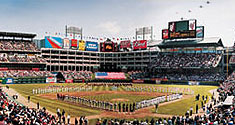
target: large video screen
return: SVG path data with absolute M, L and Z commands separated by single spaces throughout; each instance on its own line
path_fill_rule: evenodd
M 169 34 L 169 39 L 185 38 L 195 38 L 196 36 L 196 20 L 185 20 L 183 21 L 169 22 L 168 28 Z
M 177 22 L 175 23 L 176 27 L 175 32 L 178 32 L 190 30 L 188 29 L 189 21 L 179 21 L 181 22 Z

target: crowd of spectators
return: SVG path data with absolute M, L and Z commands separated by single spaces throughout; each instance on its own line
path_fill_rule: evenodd
M 33 77 L 47 77 L 52 76 L 51 72 L 47 71 L 40 71 L 24 70 L 8 70 L 4 71 L 0 71 L 0 77 L 3 78 L 18 78 Z
M 235 62 L 235 56 L 231 56 L 229 62 L 230 64 L 234 64 Z
M 27 55 L 23 56 L 11 55 L 11 56 L 6 54 L 2 54 L 0 57 L 0 62 L 17 62 L 17 63 L 21 62 L 36 63 L 46 63 L 46 60 L 40 56 L 25 56 Z
M 148 77 L 148 73 L 147 72 L 139 71 L 130 71 L 129 70 L 128 75 L 130 78 L 131 79 L 143 79 Z
M 92 74 L 94 74 L 90 71 L 63 71 L 60 73 L 62 73 L 65 79 L 92 79 Z
M 224 82 L 222 86 L 221 85 L 222 90 L 229 92 L 233 92 L 233 95 L 235 95 L 235 88 L 234 90 L 235 87 L 235 72 L 232 73 L 232 74 L 228 76 L 226 80 Z M 228 94 L 231 95 L 231 93 Z M 233 90 L 231 90 L 232 88 Z
M 205 72 L 201 73 L 160 73 L 153 76 L 155 78 L 159 78 L 171 80 L 180 81 L 214 81 L 221 82 L 225 80 L 225 75 L 222 73 Z
M 0 78 L 16 78 L 33 77 L 55 77 L 54 74 L 53 74 L 49 71 L 41 71 L 25 70 L 2 70 L 4 71 L 0 71 Z M 65 79 L 91 79 L 92 77 L 92 72 L 88 71 L 61 71 L 61 72 Z
M 37 109 L 35 108 L 29 108 L 17 103 L 14 99 L 9 98 L 9 97 L 0 87 L 0 105 L 1 103 L 0 112 L 0 125 L 65 125 L 67 120 L 67 124 L 74 124 L 75 122 L 75 125 L 88 125 L 89 121 L 88 120 L 85 116 L 81 116 L 78 120 L 76 117 L 74 123 L 71 123 L 70 116 L 70 114 L 67 115 L 67 119 L 65 116 L 65 111 L 63 110 L 60 114 L 60 110 L 58 108 L 57 111 L 57 116 L 55 115 L 53 115 L 47 112 L 46 108 L 44 106 L 41 110 L 38 105 Z
M 37 51 L 39 50 L 33 42 L 27 42 L 19 41 L 21 42 L 11 41 L 0 41 L 0 50 L 25 50 L 23 51 L 28 50 L 34 51 L 38 50 Z
M 216 66 L 216 65 L 220 60 L 221 54 L 209 53 L 178 53 L 174 54 L 164 53 L 159 53 L 155 59 L 151 62 L 151 66 L 153 67 L 157 67 L 174 68 L 192 67 L 202 67 L 206 68 Z
M 11 100 L 8 98 L 6 93 L 2 91 L 2 88 L 0 88 L 0 100 L 1 104 L 0 111 L 0 124 L 3 125 L 9 124 L 18 125 L 24 125 L 37 124 L 44 125 L 57 124 L 57 121 L 55 116 L 47 113 L 45 108 L 41 109 L 38 109 L 30 108 L 17 104 L 15 101 Z
M 129 75 L 131 79 L 137 79 L 152 78 L 156 78 L 172 80 L 177 81 L 214 81 L 221 82 L 225 80 L 225 75 L 222 73 L 216 72 L 218 73 L 210 72 L 195 73 L 189 72 L 181 72 L 163 73 L 164 72 L 155 73 L 155 75 L 151 74 L 151 76 L 148 72 L 136 71 L 131 71 L 127 73 Z

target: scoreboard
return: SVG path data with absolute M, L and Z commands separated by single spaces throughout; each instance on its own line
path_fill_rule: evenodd
M 192 19 L 193 20 L 187 20 L 179 21 L 169 22 L 168 25 L 168 29 L 166 29 L 162 30 L 162 39 L 171 39 L 188 38 L 196 38 L 196 20 Z

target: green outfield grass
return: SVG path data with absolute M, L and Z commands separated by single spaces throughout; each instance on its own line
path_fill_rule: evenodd
M 71 86 L 81 86 L 85 84 L 80 84 L 76 83 L 72 84 L 65 84 L 59 83 L 61 84 L 20 84 L 8 85 L 11 86 L 9 87 L 14 89 L 25 97 L 30 96 L 31 96 L 31 100 L 36 103 L 39 102 L 41 106 L 45 107 L 52 112 L 56 112 L 56 108 L 64 109 L 67 113 L 68 111 L 72 117 L 75 116 L 77 117 L 80 116 L 96 115 L 101 113 L 101 110 L 89 108 L 90 107 L 84 107 L 80 105 L 76 105 L 71 103 L 66 103 L 62 101 L 54 100 L 42 97 L 35 95 L 33 95 L 32 90 L 32 89 L 41 88 L 45 88 L 49 86 L 49 85 L 64 86 L 64 87 Z M 194 90 L 194 95 L 190 98 L 184 99 L 180 101 L 169 104 L 163 106 L 159 106 L 158 113 L 163 114 L 180 115 L 184 115 L 186 111 L 192 107 L 195 109 L 195 105 L 198 104 L 200 108 L 201 106 L 201 101 L 195 101 L 195 95 L 199 93 L 201 94 L 199 95 L 208 95 L 210 96 L 209 90 L 215 89 L 218 87 L 212 86 L 199 86 L 177 85 L 163 85 L 143 84 L 134 84 L 134 86 L 150 86 L 169 87 L 189 88 L 193 90 Z M 144 100 L 145 99 L 149 99 L 154 97 L 146 96 L 140 96 L 121 94 L 102 94 L 91 97 L 93 96 L 88 96 L 85 98 L 95 99 L 99 99 L 105 101 L 118 98 L 122 98 L 127 99 L 131 102 Z M 111 87 L 93 87 L 93 91 L 108 91 L 112 89 Z M 120 87 L 116 90 L 119 91 L 123 91 L 125 87 Z M 155 109 L 149 109 L 154 113 Z

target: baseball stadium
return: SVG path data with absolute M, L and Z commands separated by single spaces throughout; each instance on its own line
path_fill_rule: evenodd
M 154 26 L 146 27 L 136 28 L 134 32 L 135 36 L 121 37 L 92 37 L 84 35 L 84 29 L 76 26 L 65 26 L 64 33 L 49 34 L 47 31 L 40 40 L 37 33 L 2 31 L 0 33 L 0 99 L 1 103 L 0 116 L 0 125 L 21 125 L 103 125 L 196 125 L 200 124 L 211 125 L 231 125 L 235 124 L 235 88 L 235 53 L 234 46 L 230 47 L 226 47 L 222 38 L 218 36 L 206 36 L 205 32 L 207 27 L 200 24 L 200 20 L 194 19 L 183 19 L 174 21 L 170 20 L 166 21 L 163 29 L 155 29 L 161 31 L 161 39 L 154 39 Z

